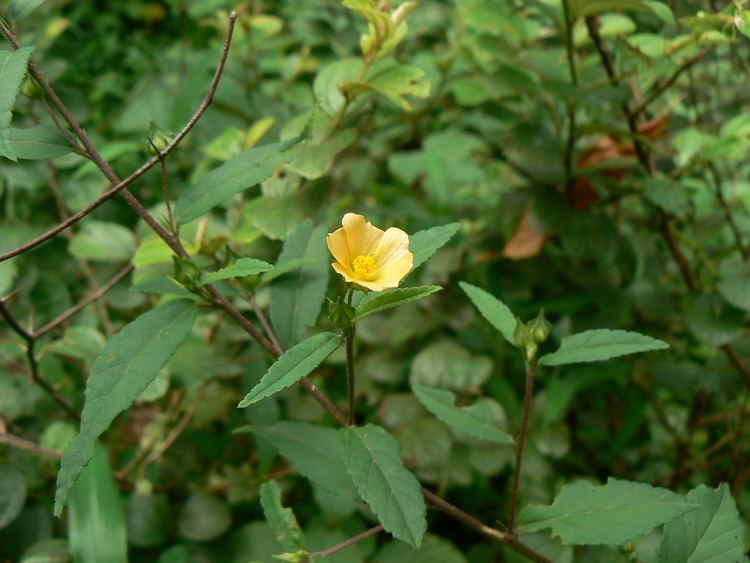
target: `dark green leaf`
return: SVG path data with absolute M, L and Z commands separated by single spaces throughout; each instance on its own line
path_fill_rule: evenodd
M 167 542 L 173 525 L 173 518 L 168 498 L 164 494 L 136 491 L 128 499 L 126 505 L 127 534 L 129 543 L 137 547 L 146 548 L 161 546 Z
M 25 18 L 47 0 L 9 0 L 7 11 L 8 19 L 12 22 L 17 22 Z
M 347 427 L 340 430 L 341 446 L 346 467 L 362 497 L 372 509 L 385 529 L 396 537 L 415 547 L 419 547 L 427 527 L 426 518 L 426 509 L 419 482 L 404 466 L 399 451 L 398 443 L 389 433 L 379 426 L 369 424 L 363 427 Z
M 243 399 L 239 404 L 237 408 L 244 408 L 278 392 L 292 385 L 307 375 L 312 371 L 340 346 L 342 339 L 339 335 L 329 332 L 325 332 L 309 337 L 285 352 L 270 368 L 260 381 Z
M 667 343 L 638 333 L 619 330 L 597 329 L 576 334 L 563 338 L 560 347 L 556 352 L 544 356 L 539 360 L 542 365 L 551 366 L 585 362 L 603 361 L 608 359 L 636 353 L 670 348 Z
M 231 527 L 232 519 L 231 511 L 226 501 L 208 493 L 197 491 L 190 496 L 182 507 L 177 520 L 178 533 L 186 539 L 197 542 L 210 541 L 217 538 L 223 534 Z
M 9 525 L 19 514 L 23 508 L 26 500 L 26 480 L 22 473 L 10 466 L 5 465 L 0 467 L 0 529 Z
M 287 161 L 288 157 L 287 150 L 299 142 L 299 137 L 290 140 L 257 147 L 243 153 L 208 173 L 186 190 L 179 199 L 175 208 L 176 218 L 183 224 L 198 218 L 234 195 L 265 180 L 273 173 L 277 166 Z
M 388 289 L 382 292 L 378 292 L 370 294 L 356 307 L 354 320 L 357 321 L 375 313 L 421 299 L 443 289 L 439 286 L 432 286 L 427 286 L 396 288 Z
M 96 439 L 107 429 L 114 418 L 131 405 L 153 380 L 188 334 L 196 318 L 197 312 L 191 301 L 175 300 L 162 305 L 137 318 L 115 335 L 93 364 L 86 386 L 85 401 L 81 419 L 80 433 L 64 452 L 58 476 L 55 500 L 55 514 L 60 515 L 72 486 L 91 457 Z
M 203 285 L 226 279 L 243 277 L 251 275 L 255 275 L 273 270 L 274 266 L 264 261 L 251 258 L 240 258 L 234 263 L 215 272 L 205 273 L 200 280 L 200 285 Z
M 113 563 L 128 562 L 125 520 L 121 501 L 104 447 L 97 443 L 94 447 L 90 463 L 82 471 L 71 492 L 68 526 L 70 542 L 70 550 L 74 561 L 78 563 L 100 563 L 105 561 Z
M 54 125 L 42 124 L 27 128 L 10 128 L 8 135 L 9 141 L 18 159 L 35 160 L 49 159 L 69 153 L 71 149 L 67 141 Z

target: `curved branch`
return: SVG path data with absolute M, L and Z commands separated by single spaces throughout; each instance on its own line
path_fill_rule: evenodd
M 200 119 L 212 102 L 224 69 L 232 39 L 237 14 L 233 12 L 230 16 L 226 35 L 221 55 L 208 91 L 205 97 L 193 115 L 168 145 L 161 152 L 149 160 L 123 180 L 118 182 L 87 206 L 50 230 L 30 241 L 10 251 L 0 255 L 0 262 L 10 259 L 47 241 L 77 222 L 102 204 L 116 195 L 135 181 L 156 165 L 176 148 Z M 51 89 L 46 81 L 39 73 L 34 63 L 29 62 L 29 72 L 53 101 L 58 97 Z M 16 37 L 0 22 L 0 31 L 16 50 L 20 47 Z

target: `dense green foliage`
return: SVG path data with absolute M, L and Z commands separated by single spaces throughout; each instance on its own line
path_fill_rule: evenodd
M 423 0 L 419 3 L 375 0 L 133 1 L 7 0 L 0 9 L 0 244 L 0 289 L 0 561 L 159 562 L 305 561 L 410 563 L 515 561 L 680 563 L 747 561 L 750 484 L 750 167 L 750 13 L 744 0 Z M 397 287 L 366 293 L 331 269 L 330 236 L 351 211 L 385 230 L 395 225 L 410 235 L 411 268 Z M 146 162 L 152 166 L 110 199 L 88 206 Z M 31 249 L 13 251 L 72 217 L 71 225 Z

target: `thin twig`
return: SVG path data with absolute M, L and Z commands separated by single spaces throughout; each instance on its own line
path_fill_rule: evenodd
M 99 299 L 125 277 L 128 275 L 133 268 L 132 264 L 129 264 L 119 272 L 104 285 L 95 292 L 67 310 L 51 321 L 39 329 L 34 331 L 33 338 L 39 338 L 58 326 L 67 320 L 89 304 Z
M 382 525 L 378 525 L 356 535 L 342 542 L 324 550 L 314 552 L 310 554 L 307 560 L 308 563 L 313 561 L 317 558 L 327 557 L 343 550 L 353 545 L 378 533 L 383 530 Z
M 568 128 L 564 154 L 565 192 L 567 196 L 569 204 L 574 205 L 574 194 L 573 185 L 575 177 L 574 162 L 574 151 L 576 140 L 576 109 L 573 99 L 569 99 L 565 101 L 568 121 Z M 573 42 L 573 23 L 570 16 L 570 8 L 568 0 L 563 0 L 563 10 L 566 56 L 572 84 L 577 87 L 578 83 L 578 79 L 575 61 L 575 52 Z
M 33 442 L 24 439 L 4 431 L 0 432 L 0 444 L 5 444 L 12 447 L 23 450 L 38 456 L 45 457 L 50 457 L 55 459 L 59 459 L 62 457 L 61 453 L 41 446 Z
M 106 191 L 93 202 L 55 227 L 29 242 L 1 255 L 0 262 L 18 255 L 47 241 L 89 214 L 100 205 L 115 196 L 144 174 L 174 150 L 199 120 L 212 102 L 224 69 L 232 39 L 234 27 L 237 16 L 235 11 L 229 17 L 227 32 L 221 56 L 206 96 L 190 119 L 160 154 L 152 158 L 122 181 L 118 179 L 109 165 L 100 156 L 81 127 L 33 63 L 29 61 L 29 72 L 84 144 L 89 155 L 112 183 L 113 187 Z M 15 35 L 0 22 L 0 31 L 16 50 L 20 47 Z M 130 199 L 134 199 L 131 194 Z
M 248 301 L 255 314 L 269 339 L 270 339 L 273 346 L 278 356 L 282 355 L 284 351 L 283 346 L 277 336 L 267 317 L 260 306 L 257 303 L 254 298 L 251 297 Z
M 724 214 L 725 218 L 731 229 L 735 242 L 735 244 L 745 262 L 750 258 L 750 253 L 743 243 L 742 235 L 736 222 L 732 210 L 725 197 L 721 177 L 715 164 L 711 160 L 708 163 L 708 169 L 713 181 L 716 193 L 717 200 Z
M 533 388 L 536 369 L 536 364 L 529 361 L 525 361 L 525 370 L 526 372 L 522 422 L 515 447 L 515 459 L 513 483 L 508 528 L 511 535 L 515 536 L 516 532 L 516 517 L 518 505 L 518 501 L 523 454 L 528 427 L 528 423 L 533 395 Z
M 350 328 L 346 331 L 345 338 L 347 376 L 347 426 L 353 426 L 355 423 L 355 378 L 354 355 L 354 340 L 356 328 L 356 323 L 352 322 Z M 354 290 L 350 288 L 347 293 L 346 301 L 348 306 L 351 307 Z

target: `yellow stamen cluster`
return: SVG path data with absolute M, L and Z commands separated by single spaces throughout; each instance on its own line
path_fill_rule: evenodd
M 362 279 L 368 281 L 372 281 L 376 276 L 376 259 L 371 255 L 359 255 L 352 262 L 352 268 L 355 274 Z

